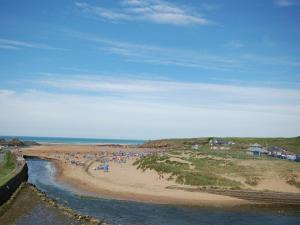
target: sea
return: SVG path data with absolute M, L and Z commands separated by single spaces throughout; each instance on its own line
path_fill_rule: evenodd
M 135 145 L 142 144 L 146 141 L 144 140 L 124 139 L 118 139 L 98 138 L 83 138 L 63 137 L 48 137 L 28 136 L 0 136 L 0 138 L 8 139 L 9 140 L 13 138 L 17 138 L 22 141 L 34 141 L 43 144 L 84 144 L 120 144 Z

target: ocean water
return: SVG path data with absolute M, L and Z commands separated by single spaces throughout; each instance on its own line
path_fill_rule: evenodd
M 111 139 L 91 138 L 75 138 L 55 137 L 45 137 L 25 136 L 0 136 L 0 138 L 10 139 L 13 138 L 17 138 L 23 141 L 34 141 L 40 143 L 49 143 L 70 144 L 127 144 L 132 145 L 143 144 L 145 140 L 140 140 L 120 139 Z
M 29 182 L 35 184 L 38 188 L 46 193 L 50 197 L 57 200 L 60 203 L 75 210 L 80 213 L 98 218 L 99 219 L 104 219 L 107 223 L 115 225 L 119 224 L 126 225 L 299 225 L 300 217 L 300 208 L 272 207 L 260 207 L 254 206 L 248 207 L 226 208 L 190 207 L 186 206 L 154 204 L 99 198 L 82 197 L 75 194 L 66 186 L 56 182 L 53 178 L 54 167 L 51 162 L 45 160 L 35 159 L 27 159 L 29 170 Z M 40 224 L 41 221 L 36 220 L 36 224 Z

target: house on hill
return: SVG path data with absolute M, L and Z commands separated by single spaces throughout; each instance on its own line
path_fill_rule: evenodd
M 229 150 L 234 143 L 229 141 L 225 141 L 224 139 L 218 138 L 212 138 L 211 140 L 210 138 L 209 145 L 211 150 Z
M 259 143 L 255 143 L 253 144 L 249 144 L 249 148 L 262 148 L 262 145 L 258 144 Z
M 251 156 L 252 155 L 260 156 L 264 154 L 268 154 L 268 151 L 263 148 L 262 145 L 258 144 L 259 143 L 255 143 L 253 144 L 249 144 L 248 152 Z
M 268 151 L 262 148 L 254 147 L 248 149 L 249 154 L 253 155 L 260 156 L 264 154 L 267 155 L 268 153 Z
M 293 153 L 289 152 L 285 149 L 281 147 L 275 146 L 268 146 L 267 149 L 269 155 L 273 157 L 284 159 L 290 160 L 293 161 L 297 161 L 297 155 Z
M 286 154 L 286 159 L 288 160 L 295 161 L 296 159 L 296 155 L 294 154 L 289 153 L 291 154 Z
M 285 150 L 283 148 L 276 146 L 268 146 L 267 149 L 269 155 L 275 157 L 281 158 Z

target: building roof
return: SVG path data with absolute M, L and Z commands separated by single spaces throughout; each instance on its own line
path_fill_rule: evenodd
M 276 151 L 280 151 L 284 150 L 280 147 L 276 146 L 269 146 L 268 145 L 267 150 L 271 152 Z
M 255 144 L 249 144 L 249 147 L 254 147 L 261 148 L 263 146 L 257 143 L 253 143 Z
M 215 145 L 228 145 L 232 144 L 232 142 L 226 141 L 220 138 L 213 138 L 210 140 L 210 144 L 211 143 Z
M 262 148 L 256 147 L 250 147 L 248 150 L 248 151 L 253 152 L 267 153 L 268 151 Z

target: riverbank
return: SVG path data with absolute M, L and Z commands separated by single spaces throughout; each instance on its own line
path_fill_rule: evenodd
M 47 197 L 46 194 L 40 191 L 33 185 L 27 183 L 23 183 L 15 193 L 9 201 L 0 207 L 0 220 L 2 225 L 9 224 L 71 224 L 78 225 L 82 224 L 89 225 L 96 225 L 100 224 L 105 225 L 106 223 L 100 221 L 88 216 L 81 215 L 75 212 L 71 209 L 64 207 L 53 200 Z
M 9 169 L 5 174 L 4 176 L 0 176 L 0 206 L 10 199 L 10 198 L 22 183 L 27 181 L 28 177 L 28 168 L 26 163 L 24 159 L 15 155 L 14 155 L 9 151 L 7 151 L 6 155 L 9 160 L 6 159 L 2 165 L 1 164 L 0 169 L 6 170 Z

